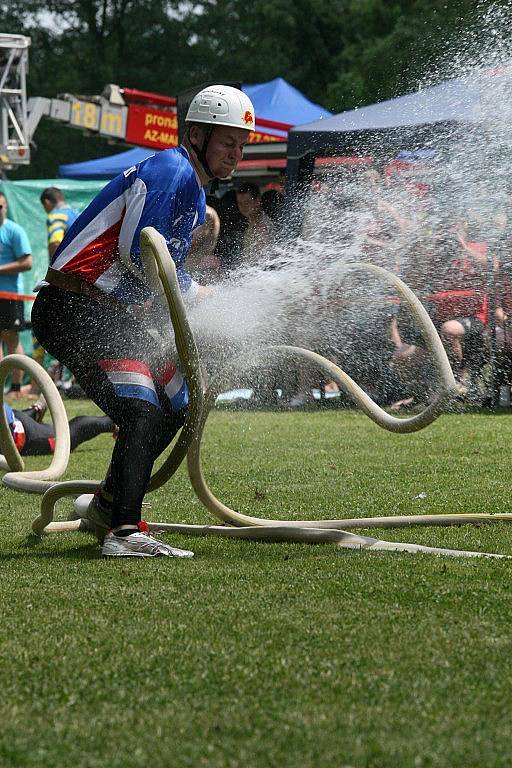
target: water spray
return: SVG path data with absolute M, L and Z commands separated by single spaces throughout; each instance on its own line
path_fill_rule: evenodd
M 397 542 L 389 542 L 349 532 L 361 528 L 393 528 L 411 526 L 442 526 L 512 521 L 512 514 L 461 514 L 294 521 L 268 520 L 242 514 L 230 508 L 217 499 L 206 483 L 201 466 L 200 446 L 206 420 L 218 394 L 234 374 L 249 363 L 241 354 L 228 362 L 204 392 L 200 358 L 181 295 L 173 262 L 169 258 L 165 240 L 155 229 L 148 227 L 141 232 L 141 253 L 148 281 L 156 293 L 165 297 L 174 331 L 177 350 L 189 387 L 190 402 L 185 424 L 164 463 L 152 476 L 148 490 L 154 490 L 169 481 L 186 456 L 192 487 L 205 508 L 221 521 L 222 525 L 192 525 L 173 523 L 148 523 L 151 532 L 169 532 L 195 536 L 213 536 L 275 542 L 332 543 L 343 549 L 433 554 L 451 556 L 509 558 L 505 555 L 440 548 Z M 26 472 L 3 414 L 0 420 L 0 441 L 9 471 L 3 478 L 4 485 L 19 491 L 43 494 L 40 513 L 31 526 L 36 535 L 67 531 L 90 530 L 87 509 L 94 493 L 100 486 L 99 481 L 74 481 L 58 482 L 66 470 L 70 451 L 69 431 L 65 409 L 54 383 L 45 371 L 31 359 L 14 354 L 0 362 L 0 397 L 6 376 L 13 368 L 21 368 L 37 381 L 47 401 L 56 432 L 55 452 L 48 470 Z M 281 362 L 291 357 L 314 364 L 337 383 L 376 424 L 389 431 L 400 433 L 415 432 L 433 422 L 456 392 L 456 384 L 446 353 L 431 319 L 413 292 L 396 276 L 381 267 L 364 263 L 351 263 L 342 267 L 355 272 L 371 273 L 398 293 L 418 322 L 439 377 L 439 388 L 429 405 L 417 414 L 405 419 L 394 417 L 378 406 L 360 386 L 338 366 L 315 352 L 299 347 L 285 345 L 262 347 L 251 355 L 251 362 Z M 53 520 L 56 501 L 67 496 L 73 496 L 75 520 Z

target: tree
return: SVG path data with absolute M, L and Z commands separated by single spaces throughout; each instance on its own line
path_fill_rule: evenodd
M 460 74 L 464 60 L 468 63 L 475 55 L 467 41 L 474 41 L 475 31 L 482 28 L 482 3 L 472 0 L 418 0 L 354 0 L 351 11 L 352 22 L 361 32 L 340 54 L 330 71 L 334 76 L 326 91 L 327 103 L 337 111 L 390 98 L 415 90 L 421 85 L 430 85 Z M 480 49 L 484 35 L 480 35 Z
M 108 82 L 175 95 L 187 88 L 212 80 L 256 83 L 282 76 L 313 100 L 337 112 L 416 90 L 419 84 L 431 84 L 455 75 L 476 52 L 484 60 L 482 39 L 492 27 L 494 41 L 510 38 L 512 0 L 355 0 L 250 0 L 199 0 L 193 3 L 182 0 L 47 0 L 0 0 L 0 28 L 31 35 L 29 91 L 32 95 L 54 96 L 59 93 L 98 94 Z M 64 146 L 77 153 L 75 159 L 79 161 L 91 146 L 75 137 L 66 140 Z
M 198 11 L 188 19 L 193 33 L 191 46 L 196 64 L 193 73 L 201 74 L 200 79 L 232 79 L 234 74 L 242 82 L 261 82 L 280 76 L 284 77 L 314 100 L 322 100 L 328 83 L 332 75 L 332 60 L 348 42 L 346 16 L 351 0 L 339 0 L 335 4 L 330 0 L 254 0 L 249 4 L 236 0 L 208 0 L 195 6 Z

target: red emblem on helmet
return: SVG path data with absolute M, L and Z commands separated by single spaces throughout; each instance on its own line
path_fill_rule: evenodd
M 253 116 L 251 112 L 252 111 L 247 110 L 243 116 L 243 119 L 246 125 L 251 125 L 253 122 Z

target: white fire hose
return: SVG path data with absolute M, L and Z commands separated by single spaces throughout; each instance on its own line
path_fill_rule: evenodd
M 242 514 L 228 507 L 215 497 L 205 481 L 201 465 L 200 446 L 206 420 L 219 392 L 223 390 L 234 373 L 261 362 L 279 362 L 291 356 L 315 365 L 339 385 L 375 423 L 388 431 L 405 433 L 417 431 L 434 421 L 455 392 L 455 380 L 445 352 L 436 330 L 425 309 L 410 289 L 397 277 L 383 268 L 364 263 L 354 263 L 342 268 L 372 273 L 396 291 L 407 304 L 418 322 L 439 377 L 439 391 L 430 404 L 420 413 L 404 419 L 394 417 L 378 406 L 341 368 L 312 351 L 292 346 L 265 347 L 249 359 L 239 357 L 231 361 L 203 394 L 199 356 L 176 277 L 176 271 L 163 238 L 154 228 L 148 227 L 141 232 L 141 253 L 147 277 L 157 292 L 166 295 L 179 356 L 189 388 L 189 407 L 186 421 L 166 460 L 152 476 L 148 491 L 158 488 L 170 479 L 186 456 L 191 483 L 199 499 L 208 510 L 224 524 L 218 525 L 192 525 L 172 523 L 148 523 L 151 532 L 169 532 L 197 536 L 209 535 L 250 540 L 317 543 L 332 542 L 341 548 L 415 553 L 419 552 L 452 556 L 508 558 L 504 555 L 439 548 L 382 540 L 350 533 L 348 529 L 367 528 L 394 528 L 410 526 L 444 526 L 512 521 L 512 514 L 469 514 L 425 515 L 327 520 L 284 521 L 263 519 Z M 13 368 L 22 368 L 37 381 L 48 403 L 56 433 L 55 452 L 49 468 L 39 472 L 25 472 L 23 462 L 16 448 L 4 414 L 0 420 L 0 442 L 9 470 L 2 480 L 5 484 L 17 490 L 43 494 L 40 514 L 32 524 L 33 532 L 40 536 L 45 533 L 88 529 L 86 511 L 93 494 L 99 487 L 99 481 L 77 481 L 57 482 L 66 470 L 70 447 L 69 430 L 65 410 L 58 391 L 46 372 L 29 358 L 13 354 L 0 362 L 0 394 L 3 398 L 4 379 Z M 54 506 L 64 496 L 75 497 L 75 520 L 54 521 Z

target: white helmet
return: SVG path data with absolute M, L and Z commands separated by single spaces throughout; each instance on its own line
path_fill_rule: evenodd
M 222 85 L 213 85 L 202 89 L 193 99 L 189 107 L 185 120 L 186 122 L 203 123 L 211 125 L 220 125 L 236 127 L 251 131 L 255 130 L 255 122 L 254 109 L 251 101 L 245 93 L 234 87 Z

